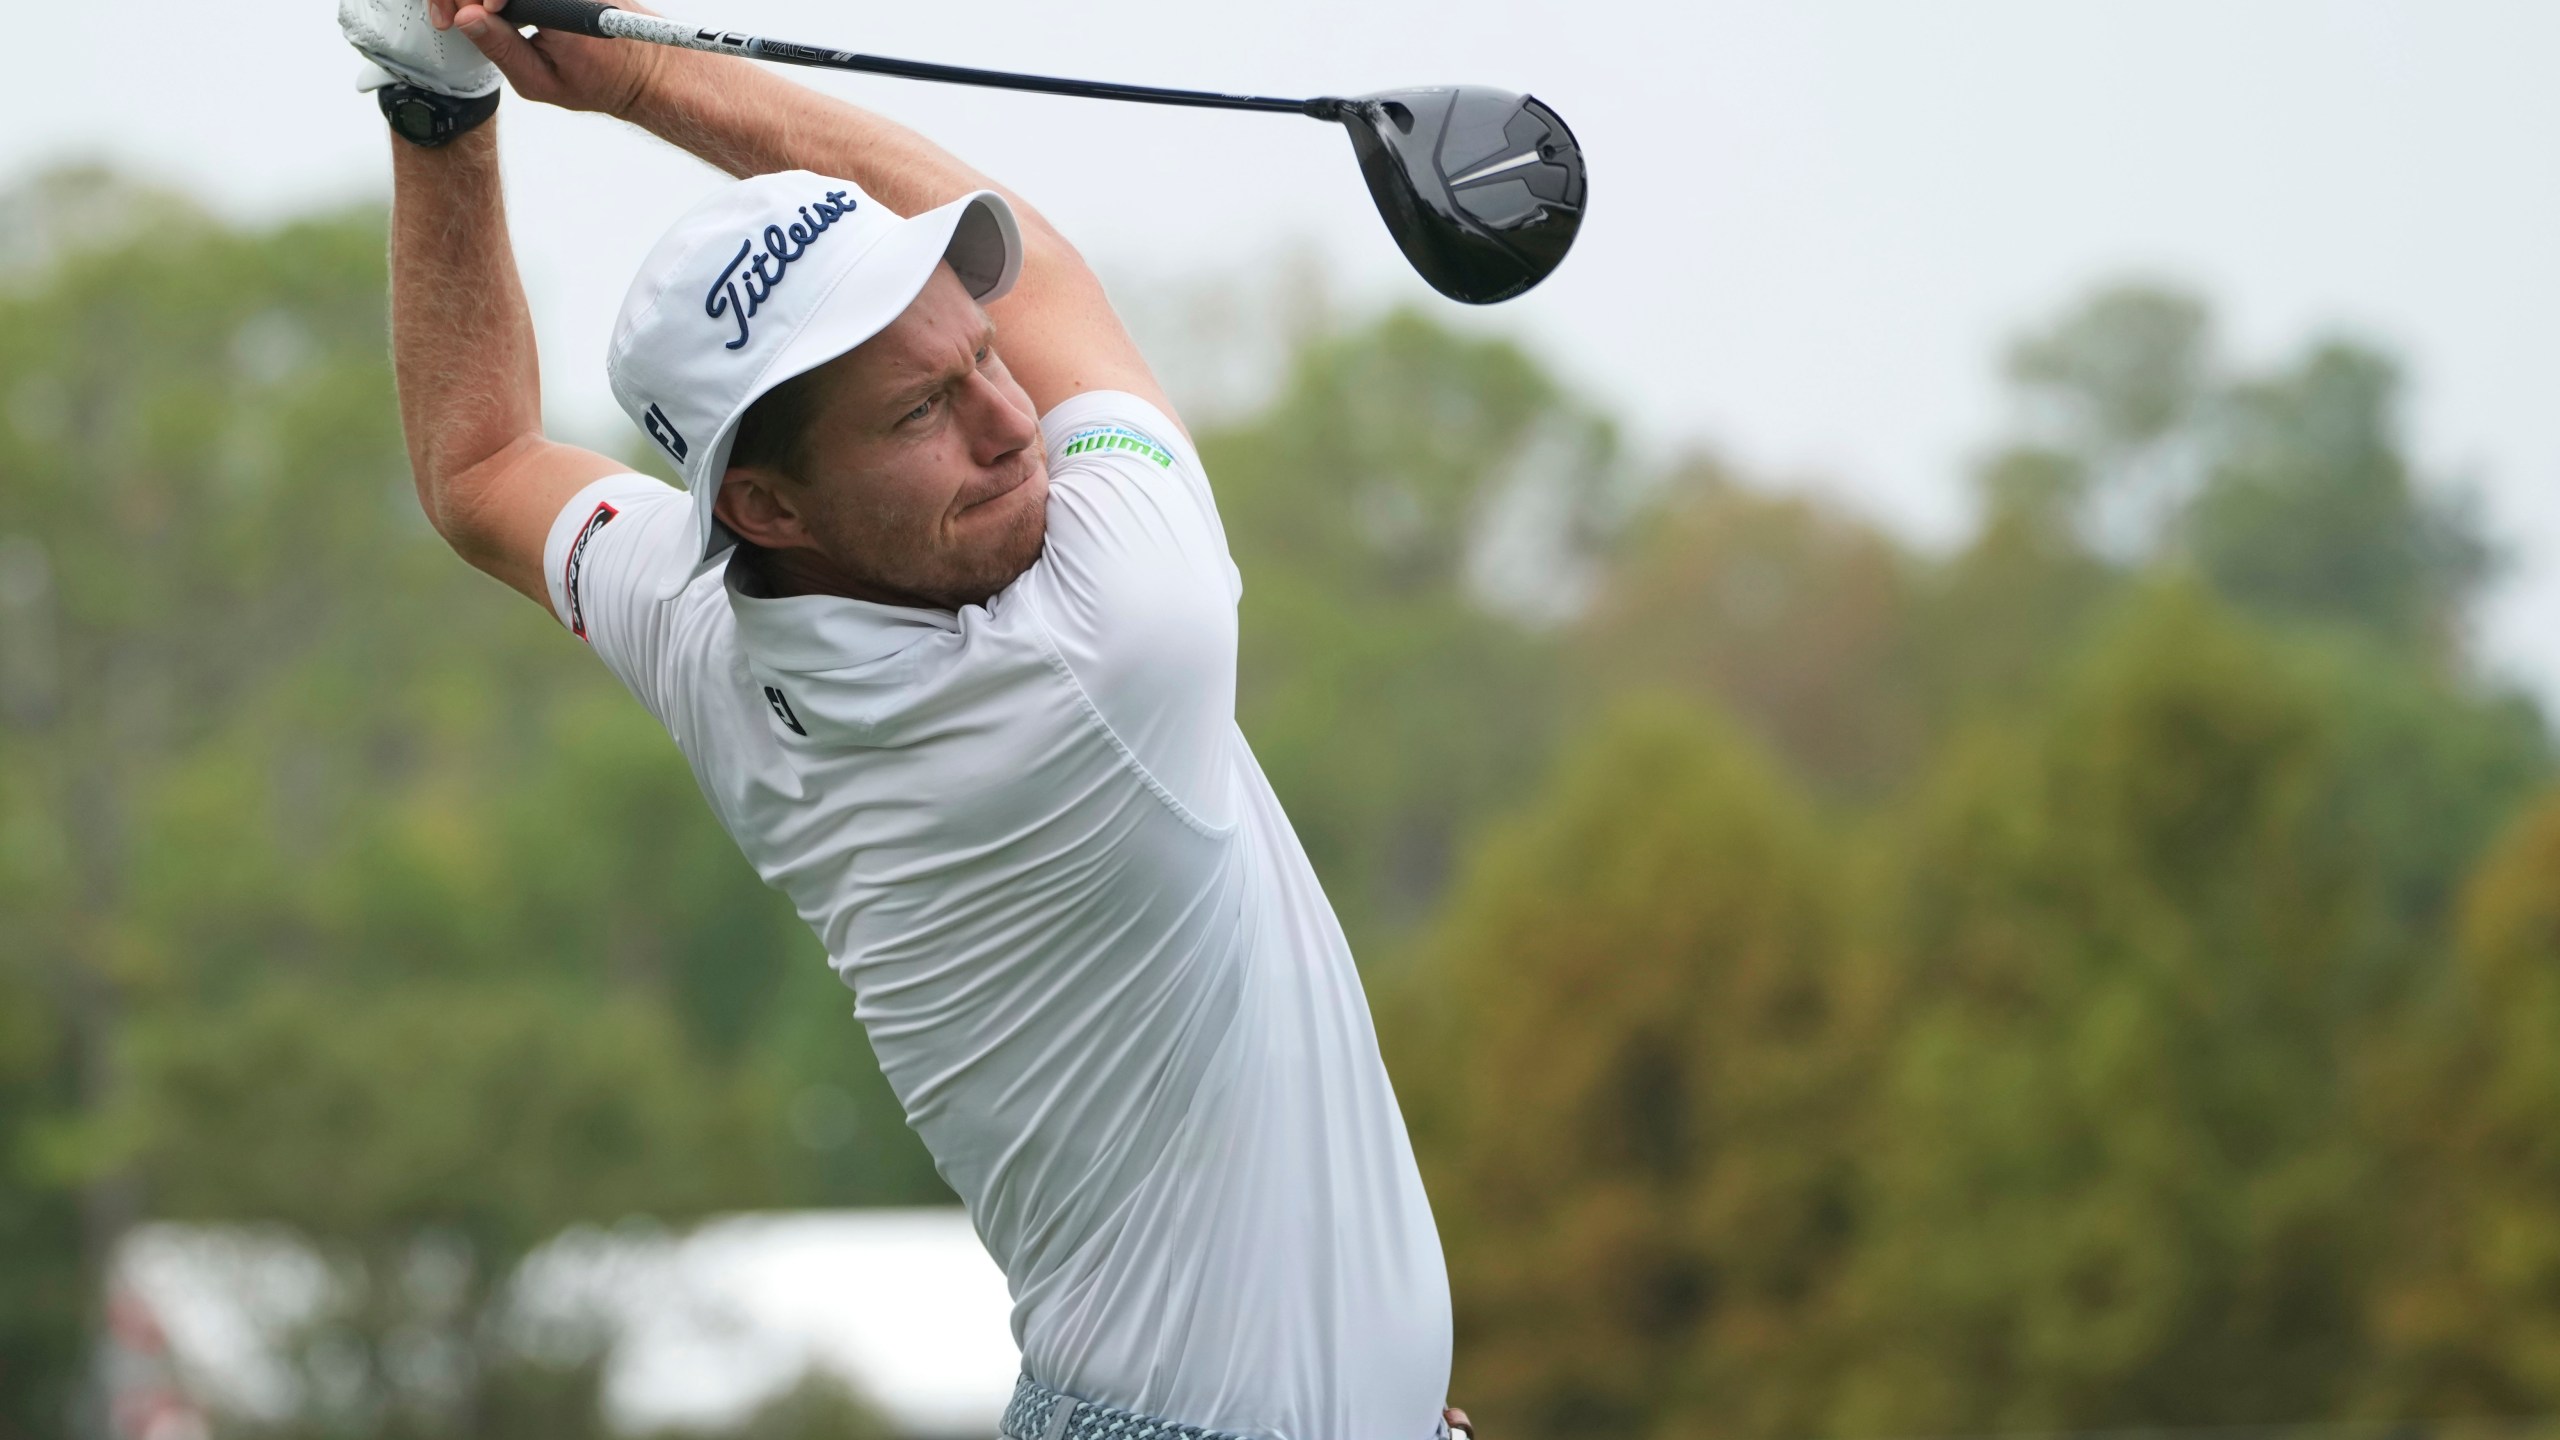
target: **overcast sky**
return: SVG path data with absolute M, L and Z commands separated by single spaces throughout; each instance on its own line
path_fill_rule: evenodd
M 1961 530 L 1966 461 L 2003 420 L 1992 360 L 2002 338 L 2103 278 L 2135 274 L 2183 280 L 2218 302 L 2232 353 L 2256 363 L 2339 329 L 2388 344 L 2411 366 L 2415 444 L 2432 469 L 2476 482 L 2518 563 L 2488 619 L 2490 653 L 2557 701 L 2560 694 L 2560 84 L 2560 7 L 2538 0 L 1942 0 L 1735 4 L 1712 0 L 1300 0 L 1284 6 L 1141 0 L 910 6 L 807 0 L 662 0 L 679 17 L 916 58 L 1265 93 L 1346 92 L 1455 80 L 1534 91 L 1565 115 L 1589 152 L 1593 207 L 1572 260 L 1528 298 L 1464 315 L 1413 280 L 1378 223 L 1340 134 L 1290 117 L 1173 112 L 851 78 L 819 82 L 918 125 L 1041 204 L 1125 290 L 1198 279 L 1307 249 L 1350 303 L 1408 300 L 1528 338 L 1568 380 L 1629 420 L 1648 449 L 1706 442 L 1769 478 L 1816 486 L 1926 538 Z M 267 7 L 124 0 L 113 29 L 44 45 L 0 93 L 0 182 L 70 157 L 108 157 L 252 219 L 385 193 L 384 140 L 323 0 Z M 555 418 L 595 434 L 609 421 L 601 345 L 622 286 L 656 232 L 714 178 L 609 121 L 510 110 L 511 204 L 538 315 Z

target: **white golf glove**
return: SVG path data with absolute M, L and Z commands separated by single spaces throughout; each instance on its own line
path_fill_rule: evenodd
M 339 0 L 339 23 L 346 38 L 369 62 L 358 76 L 357 89 L 368 92 L 398 82 L 454 98 L 478 98 L 494 92 L 500 83 L 499 73 L 459 30 L 437 31 L 430 21 L 425 0 Z

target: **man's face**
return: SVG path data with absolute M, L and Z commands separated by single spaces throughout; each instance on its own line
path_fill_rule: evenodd
M 992 325 L 946 264 L 898 319 L 859 348 L 820 368 L 817 404 L 793 475 L 742 467 L 729 472 L 718 503 L 723 522 L 767 553 L 772 567 L 792 589 L 950 610 L 989 599 L 1034 563 L 1043 544 L 1048 480 L 1034 405 L 997 356 Z

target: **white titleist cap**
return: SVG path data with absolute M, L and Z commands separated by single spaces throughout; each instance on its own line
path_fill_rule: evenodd
M 900 217 L 845 180 L 790 170 L 727 186 L 679 219 L 651 251 L 626 295 L 607 356 L 610 387 L 628 415 L 678 464 L 692 497 L 705 560 L 734 544 L 712 511 L 742 414 L 764 393 L 859 346 L 899 317 L 946 258 L 971 295 L 984 302 L 1005 295 L 1019 275 L 1022 251 L 1016 219 L 1003 197 L 983 190 L 914 218 Z

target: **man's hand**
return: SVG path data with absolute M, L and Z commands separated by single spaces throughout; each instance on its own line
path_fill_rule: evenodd
M 530 40 L 504 19 L 505 0 L 427 0 L 430 19 L 437 29 L 458 28 L 501 73 L 521 97 L 566 108 L 629 116 L 640 98 L 668 66 L 686 57 L 662 47 L 586 36 L 567 32 L 540 31 Z M 621 7 L 639 13 L 654 13 L 626 0 L 616 0 Z
M 500 73 L 472 46 L 434 26 L 422 0 L 338 0 L 338 20 L 343 37 L 372 64 L 359 81 L 359 90 L 373 90 L 395 82 L 453 99 L 476 99 L 493 95 L 500 83 Z

